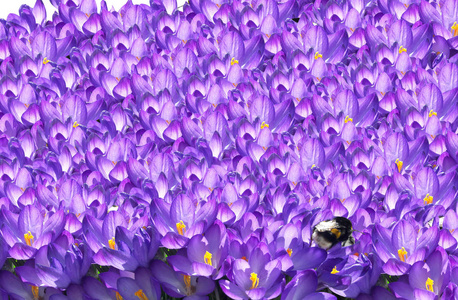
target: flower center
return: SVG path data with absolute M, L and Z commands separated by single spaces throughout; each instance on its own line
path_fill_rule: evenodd
M 133 294 L 138 297 L 141 300 L 148 300 L 147 296 L 145 294 L 142 289 L 139 289 L 138 291 Z
M 24 236 L 25 241 L 28 246 L 32 246 L 32 245 L 34 241 L 34 237 L 29 230 Z
M 398 250 L 398 254 L 399 258 L 402 262 L 405 262 L 406 261 L 408 252 L 406 251 L 404 247 L 402 247 L 402 248 Z
M 191 295 L 191 276 L 189 275 L 183 275 L 184 279 L 184 284 L 185 282 L 187 294 L 188 296 Z
M 269 128 L 269 124 L 268 124 L 263 121 L 261 125 L 261 129 L 265 128 Z
M 73 124 L 73 128 L 75 128 L 79 126 L 79 125 L 76 120 Z
M 349 122 L 353 122 L 353 119 L 351 117 L 347 116 L 346 116 L 344 121 L 345 123 Z
M 317 51 L 314 56 L 314 59 L 317 60 L 318 58 L 322 58 L 322 54 L 321 54 Z
M 108 240 L 109 247 L 114 250 L 115 250 L 115 238 L 113 237 L 112 239 Z
M 339 272 L 336 268 L 336 266 L 332 269 L 331 274 L 336 274 L 340 272 L 340 270 Z
M 43 64 L 46 64 L 50 62 L 50 60 L 49 60 L 45 57 L 43 60 Z
M 178 232 L 180 235 L 184 235 L 184 234 L 186 231 L 186 226 L 183 222 L 181 219 L 179 223 L 176 223 L 176 227 Z
M 286 250 L 289 256 L 291 257 L 293 250 L 290 248 L 289 248 Z
M 458 36 L 458 23 L 456 22 L 455 21 L 451 28 L 451 32 L 453 35 L 454 36 Z
M 37 286 L 32 286 L 31 288 L 34 299 L 39 299 L 39 287 Z
M 400 172 L 401 172 L 403 165 L 403 161 L 401 161 L 398 159 L 396 159 L 395 164 L 397 165 L 399 173 Z
M 250 280 L 252 281 L 251 289 L 257 288 L 259 284 L 259 279 L 257 274 L 253 272 L 253 273 L 249 274 L 252 276 L 250 276 Z
M 432 196 L 428 193 L 423 200 L 424 200 L 425 205 L 430 204 L 432 204 L 433 200 L 433 196 Z
M 402 46 L 400 46 L 399 48 L 399 52 L 398 50 L 399 54 L 400 54 L 404 52 L 407 52 L 407 49 Z
M 231 60 L 231 65 L 237 64 L 240 62 L 238 60 L 233 57 Z
M 206 264 L 212 266 L 212 260 L 211 262 L 212 256 L 213 255 L 209 252 L 207 250 L 204 256 L 204 260 Z
M 435 110 L 431 109 L 429 113 L 429 117 L 432 117 L 433 115 L 437 116 L 437 113 L 433 111 Z
M 428 277 L 425 284 L 427 290 L 433 292 L 434 292 L 433 288 L 434 282 L 431 278 Z

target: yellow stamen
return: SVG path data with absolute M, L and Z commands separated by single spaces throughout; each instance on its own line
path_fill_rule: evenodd
M 404 2 L 404 5 L 407 9 L 409 6 L 409 4 L 405 4 Z
M 178 232 L 180 235 L 184 235 L 184 234 L 186 231 L 186 226 L 183 222 L 181 219 L 179 223 L 176 223 L 176 227 Z
M 206 264 L 212 266 L 212 260 L 211 262 L 212 256 L 212 254 L 210 252 L 206 251 L 206 253 L 204 255 L 204 260 Z
M 259 284 L 259 279 L 257 274 L 253 272 L 253 273 L 249 274 L 252 276 L 250 276 L 250 280 L 252 281 L 251 289 L 257 288 Z
M 112 239 L 108 240 L 109 247 L 114 250 L 115 250 L 115 238 L 113 237 Z
M 220 4 L 216 4 L 217 8 L 220 8 L 222 6 Z
M 91 16 L 87 13 L 84 14 L 89 18 Z
M 427 290 L 433 292 L 434 292 L 434 287 L 433 289 L 434 281 L 430 278 L 428 277 L 425 284 Z
M 322 58 L 323 57 L 322 54 L 321 54 L 317 51 L 314 56 L 315 60 L 316 60 L 321 57 Z
M 45 57 L 43 60 L 43 64 L 46 64 L 50 62 L 50 60 L 49 60 Z
M 458 36 L 458 23 L 456 22 L 455 21 L 451 28 L 451 32 L 453 35 L 454 36 Z
M 315 168 L 316 166 L 314 163 L 311 167 L 311 169 Z
M 116 291 L 115 296 L 116 296 L 116 300 L 123 300 L 123 297 L 119 294 L 120 293 Z
M 39 287 L 37 286 L 32 286 L 31 288 L 34 299 L 39 299 Z
M 269 128 L 269 124 L 268 124 L 263 121 L 261 125 L 261 129 L 266 128 L 266 127 Z
M 397 165 L 399 173 L 400 172 L 401 172 L 403 165 L 403 161 L 401 161 L 398 159 L 396 159 L 395 164 Z
M 269 34 L 265 34 L 267 38 L 270 38 L 270 35 Z
M 337 239 L 340 238 L 341 234 L 341 231 L 340 230 L 336 228 L 332 228 L 330 231 L 335 235 Z
M 34 241 L 34 237 L 29 230 L 25 235 L 24 233 L 24 238 L 26 242 L 26 243 L 28 246 L 32 246 L 32 245 Z
M 186 44 L 186 41 L 182 39 L 183 44 Z
M 79 126 L 79 125 L 76 120 L 73 124 L 73 128 L 75 128 Z
M 29 105 L 25 103 L 26 104 L 24 104 L 27 109 Z
M 115 167 L 117 163 L 114 161 L 112 161 L 112 163 Z
M 432 117 L 433 115 L 437 116 L 437 113 L 433 111 L 435 110 L 431 109 L 429 113 L 429 117 Z
M 292 253 L 293 252 L 291 248 L 289 248 L 286 250 L 289 256 L 291 257 Z
M 346 115 L 344 122 L 345 123 L 349 122 L 353 122 L 353 119 L 351 117 L 347 116 Z
M 189 275 L 183 275 L 184 279 L 184 282 L 186 286 L 187 293 L 188 297 L 191 293 L 191 276 Z
M 120 78 L 119 77 L 115 77 L 118 82 L 120 81 Z
M 138 297 L 141 300 L 148 300 L 147 296 L 145 294 L 142 289 L 139 289 L 138 291 L 133 294 Z
M 432 204 L 433 200 L 433 196 L 429 195 L 429 193 L 428 193 L 423 200 L 424 200 L 425 205 L 430 204 Z
M 402 248 L 398 250 L 398 254 L 399 258 L 402 262 L 405 262 L 406 261 L 408 252 L 406 251 L 404 247 L 402 247 Z
M 400 46 L 399 48 L 399 52 L 398 50 L 399 54 L 400 54 L 404 52 L 407 52 L 407 49 L 402 46 Z
M 340 270 L 339 272 L 336 268 L 336 266 L 332 269 L 331 274 L 336 274 L 340 272 Z
M 244 257 L 240 258 L 248 262 L 248 260 L 246 256 L 242 256 Z
M 237 64 L 240 62 L 238 60 L 233 57 L 231 60 L 231 65 Z

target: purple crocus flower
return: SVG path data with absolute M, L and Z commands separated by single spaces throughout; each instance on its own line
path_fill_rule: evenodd
M 2 211 L 2 215 L 5 221 L 2 230 L 3 238 L 10 247 L 9 254 L 16 259 L 31 259 L 41 247 L 49 244 L 58 237 L 64 228 L 65 220 L 63 211 L 58 211 L 54 213 L 49 212 L 43 217 L 42 213 L 36 205 L 27 205 L 18 215 L 4 209 Z
M 122 270 L 134 271 L 139 266 L 148 266 L 149 262 L 155 255 L 159 245 L 157 236 L 155 231 L 136 227 L 128 227 L 124 218 L 118 211 L 111 211 L 105 218 L 103 222 L 87 215 L 83 223 L 83 228 L 85 232 L 85 238 L 89 246 L 94 253 L 94 261 L 101 265 L 113 266 Z M 148 230 L 151 235 L 146 231 Z
M 120 296 L 124 299 L 132 299 L 130 300 L 139 299 L 150 299 L 154 300 L 156 299 L 160 299 L 160 288 L 159 283 L 152 278 L 151 273 L 148 269 L 144 268 L 138 268 L 135 272 L 135 279 L 127 277 L 120 277 L 117 281 L 117 288 Z
M 408 282 L 402 281 L 391 283 L 390 287 L 396 295 L 408 299 L 436 299 L 437 296 L 441 296 L 449 282 L 451 273 L 450 270 L 450 264 L 446 253 L 443 248 L 438 247 L 425 261 L 420 261 L 414 264 L 408 276 Z
M 220 221 L 216 221 L 203 235 L 196 235 L 189 241 L 187 251 L 187 261 L 185 256 L 177 255 L 168 257 L 168 261 L 177 271 L 185 272 L 190 269 L 193 270 L 192 275 L 211 277 L 213 279 L 218 279 L 224 276 L 227 267 L 226 258 L 227 260 L 228 243 L 228 239 L 225 226 Z
M 9 297 L 19 297 L 23 299 L 37 299 L 44 296 L 45 288 L 34 285 L 27 284 L 23 282 L 14 274 L 8 271 L 1 270 L 0 273 L 0 286 L 3 290 L 7 292 Z
M 384 272 L 390 275 L 402 275 L 406 273 L 415 262 L 423 260 L 435 249 L 439 240 L 439 231 L 436 225 L 426 230 L 421 234 L 418 233 L 413 225 L 405 220 L 401 220 L 394 226 L 392 230 L 381 227 L 383 226 L 376 225 L 373 230 L 373 236 L 374 246 L 381 260 L 385 263 L 383 267 Z
M 316 292 L 318 285 L 318 279 L 315 271 L 311 270 L 307 270 L 298 273 L 297 275 L 293 277 L 291 281 L 287 284 L 284 291 L 281 296 L 281 300 L 300 299 L 324 299 L 328 300 L 336 299 L 336 296 L 326 293 L 318 293 Z
M 270 254 L 262 252 L 261 248 L 256 248 L 248 260 L 242 259 L 236 259 L 232 264 L 231 272 L 228 274 L 229 280 L 222 280 L 219 282 L 223 291 L 233 299 L 246 299 L 250 298 L 259 299 L 263 298 L 272 299 L 276 297 L 281 293 L 283 281 L 279 279 L 281 275 L 281 265 L 280 260 L 276 259 L 271 260 Z
M 274 254 L 274 257 L 279 257 L 281 261 L 282 271 L 301 270 L 316 268 L 326 259 L 327 255 L 326 251 L 318 247 L 310 247 L 302 242 L 298 225 L 288 224 L 278 230 L 276 240 L 269 243 L 269 247 Z
M 184 195 L 179 195 L 170 205 L 162 201 L 154 202 L 158 209 L 155 209 L 157 215 L 152 219 L 159 233 L 163 236 L 161 240 L 162 245 L 170 249 L 178 249 L 183 247 L 187 244 L 189 239 L 198 234 L 203 233 L 216 217 L 216 207 L 215 202 L 210 201 L 202 205 L 199 210 L 194 209 L 196 206 L 188 196 Z
M 24 281 L 37 286 L 48 286 L 56 288 L 65 289 L 71 284 L 80 284 L 83 276 L 88 272 L 92 259 L 92 251 L 85 245 L 78 247 L 74 245 L 65 245 L 66 237 L 62 237 L 61 240 L 47 246 L 43 246 L 37 253 L 34 266 L 25 266 L 17 267 L 16 271 L 22 279 Z
M 208 299 L 205 296 L 212 292 L 215 287 L 214 281 L 208 278 L 200 276 L 193 276 L 183 273 L 175 271 L 162 261 L 154 260 L 150 266 L 153 276 L 161 283 L 162 287 L 167 294 L 173 297 L 188 299 Z

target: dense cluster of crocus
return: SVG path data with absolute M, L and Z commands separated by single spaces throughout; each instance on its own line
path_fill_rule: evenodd
M 152 0 L 150 6 L 128 3 L 118 11 L 109 10 L 103 1 L 99 12 L 94 0 L 50 0 L 59 10 L 48 20 L 41 0 L 33 8 L 26 6 L 0 22 L 0 262 L 0 294 L 15 299 L 159 299 L 167 297 L 194 299 L 334 299 L 338 296 L 362 299 L 458 299 L 458 208 L 458 2 L 454 0 L 283 0 L 191 0 L 178 10 L 176 0 Z M 311 240 L 314 225 L 339 215 L 352 220 L 356 244 L 345 247 L 337 245 L 325 252 Z

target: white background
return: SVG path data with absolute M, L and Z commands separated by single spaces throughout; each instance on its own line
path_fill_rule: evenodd
M 26 4 L 33 8 L 35 4 L 36 0 L 0 0 L 0 19 L 6 19 L 10 13 L 18 14 L 21 5 Z M 118 11 L 128 0 L 106 0 L 108 8 L 114 7 Z M 52 6 L 49 0 L 42 0 L 47 10 L 47 18 L 49 21 L 56 10 L 54 6 Z M 149 0 L 131 0 L 135 4 L 150 4 Z M 177 0 L 178 6 L 182 5 L 186 0 Z M 99 8 L 100 13 L 100 4 L 101 0 L 95 0 Z

